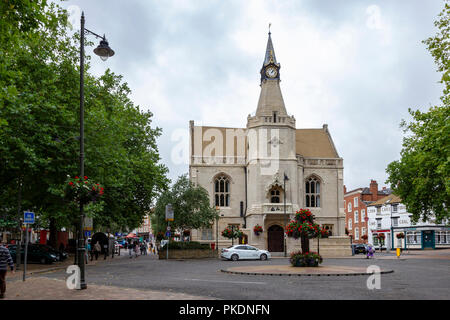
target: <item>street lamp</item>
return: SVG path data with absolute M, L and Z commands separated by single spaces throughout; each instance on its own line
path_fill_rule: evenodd
M 221 207 L 217 206 L 215 208 L 217 216 L 216 217 L 216 251 L 218 251 L 218 243 L 219 245 L 218 238 L 218 228 L 219 216 L 220 208 Z
M 284 175 L 284 187 L 283 191 L 284 197 L 284 236 L 283 234 L 284 242 L 284 257 L 287 257 L 287 251 L 286 234 L 286 227 L 287 223 L 286 216 L 286 181 L 290 180 L 289 179 L 286 174 L 285 172 Z
M 98 47 L 94 51 L 94 53 L 100 56 L 103 61 L 114 55 L 114 51 L 110 48 L 105 36 L 101 36 L 85 28 L 85 23 L 84 12 L 82 12 L 81 19 L 80 44 L 80 176 L 84 178 L 84 37 L 85 33 L 93 35 L 98 38 L 102 39 Z M 80 271 L 80 289 L 86 289 L 87 287 L 85 280 L 85 247 L 83 231 L 84 217 L 84 209 L 83 204 L 80 200 L 80 223 L 78 235 L 77 260 Z

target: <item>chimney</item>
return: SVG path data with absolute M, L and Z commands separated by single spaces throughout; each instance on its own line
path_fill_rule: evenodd
M 343 186 L 344 190 L 344 196 L 347 192 L 347 190 L 345 185 Z
M 377 201 L 378 199 L 378 185 L 376 181 L 377 180 L 371 180 L 369 188 L 370 192 L 372 195 L 372 201 Z

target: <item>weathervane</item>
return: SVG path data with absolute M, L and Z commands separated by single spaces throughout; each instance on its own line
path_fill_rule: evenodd
M 270 22 L 269 24 L 269 34 L 271 34 L 270 30 L 271 24 Z

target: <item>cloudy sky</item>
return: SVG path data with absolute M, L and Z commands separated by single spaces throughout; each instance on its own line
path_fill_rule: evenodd
M 78 28 L 81 9 L 86 13 L 86 28 L 100 34 L 105 34 L 116 54 L 106 62 L 93 59 L 91 72 L 98 75 L 108 68 L 121 75 L 131 88 L 133 101 L 143 109 L 153 112 L 155 125 L 164 129 L 158 143 L 162 160 L 169 168 L 171 180 L 188 171 L 188 143 L 187 139 L 189 120 L 195 120 L 196 124 L 245 128 L 247 115 L 255 111 L 259 96 L 260 70 L 264 58 L 269 22 L 277 59 L 281 66 L 281 88 L 288 113 L 295 116 L 298 128 L 320 128 L 327 123 L 339 154 L 344 160 L 344 184 L 350 189 L 367 186 L 371 179 L 377 179 L 381 188 L 387 177 L 384 169 L 390 162 L 398 159 L 402 144 L 403 130 L 398 126 L 403 118 L 409 121 L 408 108 L 427 110 L 431 105 L 438 104 L 442 90 L 433 60 L 422 41 L 437 32 L 433 23 L 444 6 L 442 0 L 370 0 L 163 0 L 95 0 L 68 0 L 61 5 L 69 10 L 73 24 Z

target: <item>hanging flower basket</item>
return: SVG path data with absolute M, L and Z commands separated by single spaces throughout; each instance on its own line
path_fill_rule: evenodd
M 224 229 L 221 234 L 222 234 L 223 237 L 230 239 L 234 239 L 242 237 L 243 234 L 242 231 L 239 230 L 239 228 L 234 228 L 234 230 L 230 227 L 228 227 Z
M 405 236 L 405 234 L 403 233 L 400 233 L 396 234 L 396 237 L 399 239 L 403 239 Z
M 262 226 L 258 225 L 256 225 L 253 229 L 253 230 L 255 234 L 255 235 L 259 236 L 259 234 L 263 232 L 263 230 Z
M 104 195 L 104 188 L 100 184 L 90 181 L 87 176 L 81 177 L 76 176 L 75 178 L 71 178 L 68 175 L 68 180 L 66 181 L 65 194 L 66 198 L 80 204 L 84 205 L 89 203 L 98 201 L 100 197 Z
M 329 230 L 328 230 L 324 228 L 323 227 L 320 231 L 320 237 L 323 238 L 328 238 L 329 236 Z
M 365 234 L 361 236 L 361 239 L 365 241 L 366 240 L 368 239 L 368 235 Z

